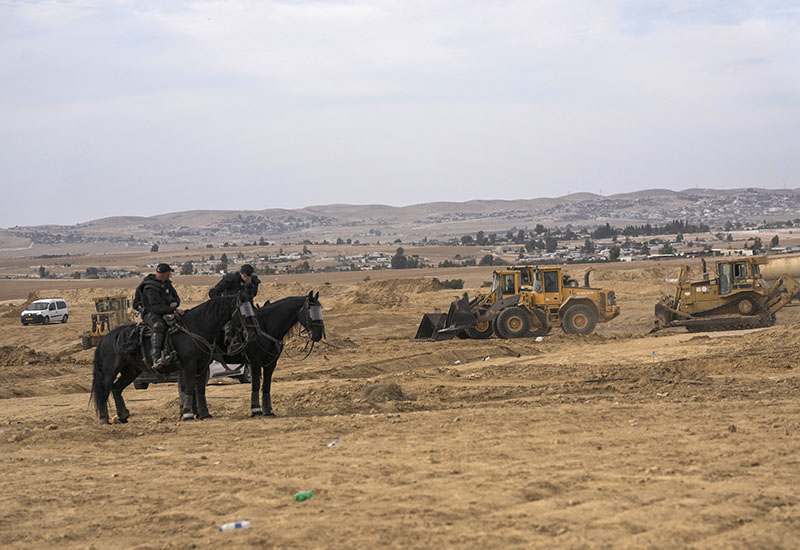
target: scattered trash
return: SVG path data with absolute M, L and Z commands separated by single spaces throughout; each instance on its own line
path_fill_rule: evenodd
M 251 521 L 243 521 L 241 522 L 235 522 L 227 523 L 219 527 L 218 531 L 222 532 L 223 531 L 229 531 L 239 529 L 247 529 L 251 527 Z
M 294 497 L 294 499 L 298 502 L 300 502 L 311 499 L 313 495 L 313 491 L 301 491 L 297 493 L 296 493 Z
M 538 343 L 543 341 L 543 337 L 542 336 L 538 336 L 537 338 L 536 336 L 535 342 L 537 342 Z
M 4 432 L 4 430 L 0 429 L 0 434 L 3 434 Z
M 154 450 L 158 451 L 162 451 L 166 450 L 165 447 L 160 446 L 156 446 L 155 445 Z
M 653 350 L 652 354 L 654 357 L 658 357 L 657 353 L 654 351 Z
M 461 361 L 459 360 L 457 360 L 453 363 L 456 365 L 462 364 L 461 363 Z
M 484 361 L 488 361 L 490 358 L 490 356 L 487 356 L 482 359 Z
M 329 447 L 333 447 L 337 446 L 341 443 L 339 439 L 335 439 L 326 446 Z
M 328 359 L 327 355 L 323 355 L 324 360 L 329 361 L 329 357 Z

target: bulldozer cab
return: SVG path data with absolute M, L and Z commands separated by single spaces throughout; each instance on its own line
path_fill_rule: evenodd
M 719 286 L 719 295 L 727 295 L 736 290 L 747 289 L 753 288 L 754 284 L 760 279 L 760 273 L 759 264 L 763 263 L 762 258 L 748 258 L 729 261 L 718 262 L 717 266 Z

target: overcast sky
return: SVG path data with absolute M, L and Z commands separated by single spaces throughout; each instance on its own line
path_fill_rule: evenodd
M 652 188 L 800 187 L 800 1 L 681 0 L 658 2 L 599 0 L 558 1 L 414 0 L 265 1 L 0 1 L 0 227 L 77 222 L 113 215 L 148 215 L 190 209 L 256 209 L 337 203 L 405 205 L 440 200 L 536 198 L 585 191 L 606 194 Z

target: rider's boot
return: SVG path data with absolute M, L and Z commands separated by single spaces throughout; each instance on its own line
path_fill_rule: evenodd
M 151 335 L 151 355 L 153 362 L 153 369 L 157 372 L 163 374 L 165 368 L 169 363 L 170 356 L 162 351 L 165 337 L 164 332 L 154 331 Z

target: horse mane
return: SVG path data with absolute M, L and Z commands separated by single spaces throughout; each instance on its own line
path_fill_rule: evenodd
M 186 310 L 185 314 L 190 314 L 200 316 L 207 318 L 214 318 L 219 317 L 224 311 L 227 315 L 227 309 L 230 307 L 231 303 L 237 300 L 237 296 L 217 296 L 219 297 L 212 298 L 190 309 Z

